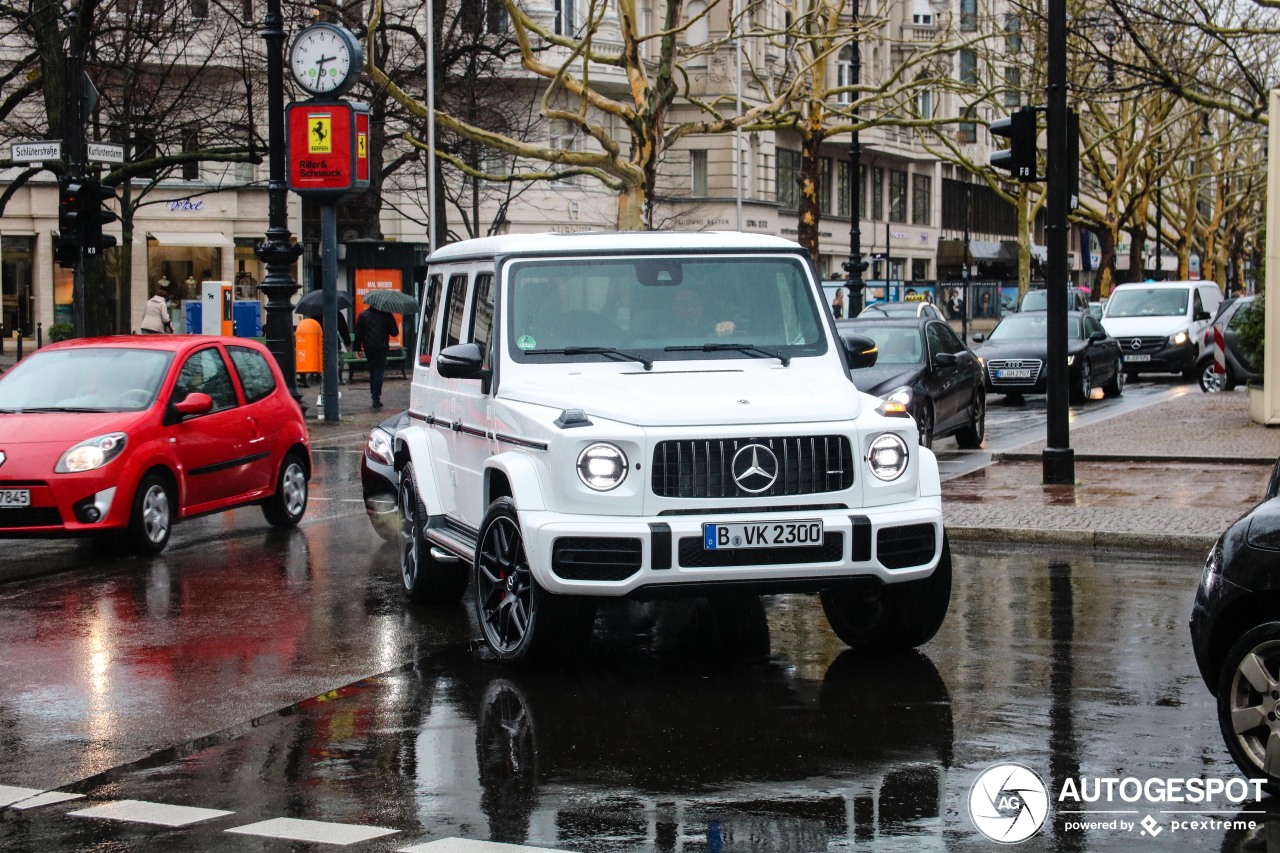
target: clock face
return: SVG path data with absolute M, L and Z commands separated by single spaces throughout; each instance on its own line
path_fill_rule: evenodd
M 297 36 L 292 48 L 290 58 L 290 71 L 301 87 L 314 94 L 333 94 L 343 91 L 353 83 L 359 72 L 360 61 L 358 44 L 350 33 L 336 26 L 328 24 L 318 24 L 306 28 Z

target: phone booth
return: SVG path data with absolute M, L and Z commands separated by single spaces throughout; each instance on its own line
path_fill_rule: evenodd
M 205 281 L 202 286 L 202 304 L 201 317 L 203 335 L 234 336 L 234 286 L 232 282 L 222 281 Z

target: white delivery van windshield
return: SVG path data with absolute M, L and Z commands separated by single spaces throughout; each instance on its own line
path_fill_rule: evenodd
M 1106 311 L 1107 318 L 1167 316 L 1182 316 L 1187 313 L 1189 294 L 1189 288 L 1136 288 L 1134 289 L 1117 289 L 1110 298 Z
M 824 321 L 802 261 L 792 256 L 698 256 L 629 258 L 604 257 L 578 260 L 516 261 L 509 266 L 505 313 L 512 354 L 515 361 L 530 363 L 576 361 L 626 360 L 638 356 L 650 361 L 699 359 L 800 357 L 821 355 L 827 351 Z

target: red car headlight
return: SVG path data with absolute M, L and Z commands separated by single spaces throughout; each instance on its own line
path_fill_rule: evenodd
M 90 438 L 75 445 L 63 453 L 55 467 L 56 473 L 76 473 L 94 470 L 106 464 L 122 452 L 127 442 L 126 433 L 114 432 Z

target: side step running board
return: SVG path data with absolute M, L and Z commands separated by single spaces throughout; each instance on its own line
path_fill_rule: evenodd
M 424 538 L 437 549 L 443 551 L 448 555 L 463 560 L 469 564 L 474 562 L 476 546 L 476 540 L 463 532 L 451 527 L 429 527 L 424 532 Z

